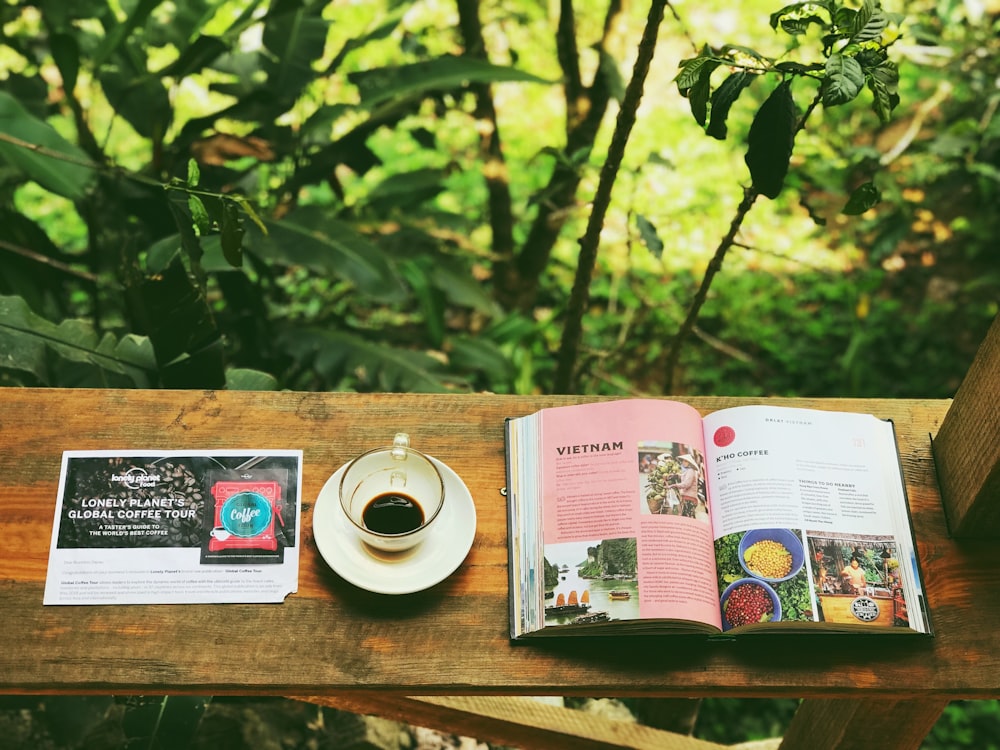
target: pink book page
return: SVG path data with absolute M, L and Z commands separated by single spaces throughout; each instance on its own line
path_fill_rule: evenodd
M 559 581 L 551 597 L 555 601 L 581 600 L 586 595 L 591 613 L 604 612 L 612 619 L 665 618 L 697 621 L 721 627 L 709 509 L 705 497 L 705 452 L 700 413 L 685 404 L 664 400 L 634 399 L 543 410 L 541 417 L 543 516 L 545 559 L 559 570 Z

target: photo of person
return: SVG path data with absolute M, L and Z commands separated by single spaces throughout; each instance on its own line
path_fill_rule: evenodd
M 867 624 L 889 626 L 907 626 L 909 622 L 908 605 L 902 586 L 898 548 L 893 537 L 815 532 L 807 532 L 814 588 L 818 599 L 820 620 L 831 622 L 862 622 Z
M 845 580 L 846 585 L 854 594 L 859 595 L 865 592 L 866 586 L 866 575 L 864 570 L 860 565 L 860 561 L 858 557 L 852 556 L 850 563 L 843 568 L 841 575 Z
M 705 490 L 704 461 L 701 453 L 685 444 L 666 442 L 643 442 L 638 446 L 638 467 L 640 483 L 640 508 L 643 515 L 672 515 L 708 522 L 709 513 Z

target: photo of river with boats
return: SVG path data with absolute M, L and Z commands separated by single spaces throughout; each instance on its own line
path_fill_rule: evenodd
M 611 620 L 639 618 L 639 595 L 637 579 L 636 539 L 629 538 L 548 545 L 545 550 L 545 625 L 586 624 Z

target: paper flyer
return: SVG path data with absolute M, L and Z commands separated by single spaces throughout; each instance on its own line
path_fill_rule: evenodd
M 214 450 L 169 452 L 139 451 L 65 451 L 63 455 L 43 603 L 47 605 L 224 603 L 280 602 L 297 590 L 301 496 L 300 482 L 302 458 L 301 450 Z

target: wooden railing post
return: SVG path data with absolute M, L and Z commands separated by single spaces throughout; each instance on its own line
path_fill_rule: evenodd
M 945 510 L 952 535 L 958 537 L 1000 537 L 1000 314 L 994 321 L 951 405 L 933 442 L 933 451 Z

